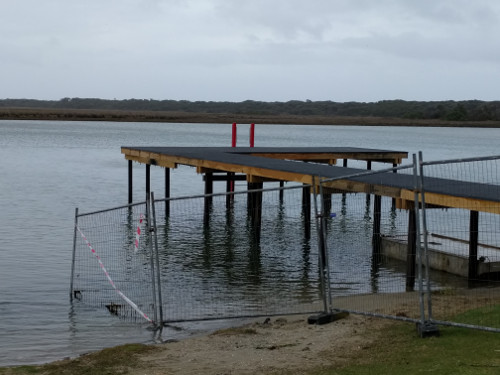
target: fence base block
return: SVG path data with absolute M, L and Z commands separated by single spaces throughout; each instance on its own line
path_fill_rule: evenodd
M 416 323 L 417 331 L 419 335 L 421 338 L 432 337 L 440 336 L 440 333 L 438 328 L 436 324 L 426 321 L 422 324 L 421 322 Z
M 315 315 L 308 317 L 308 324 L 314 324 L 321 325 L 330 323 L 340 319 L 342 319 L 348 316 L 350 314 L 347 312 L 342 312 L 338 310 L 333 310 L 330 312 L 325 312 Z

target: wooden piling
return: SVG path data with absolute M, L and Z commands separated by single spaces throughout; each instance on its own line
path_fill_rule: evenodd
M 170 215 L 170 200 L 169 202 L 170 194 L 170 168 L 164 168 L 165 170 L 165 217 L 169 217 Z
M 132 166 L 133 161 L 132 160 L 128 160 L 128 203 L 131 204 L 133 203 L 133 164 Z
M 252 226 L 253 235 L 256 243 L 260 243 L 261 230 L 262 214 L 262 201 L 263 195 L 262 191 L 252 191 L 248 193 L 248 201 L 247 199 L 248 207 L 248 211 Z M 262 182 L 254 182 L 252 183 L 248 183 L 249 190 L 260 190 L 264 187 Z
M 204 194 L 206 195 L 204 199 L 204 225 L 206 226 L 209 224 L 211 207 L 212 207 L 212 203 L 213 199 L 212 196 L 206 196 L 213 194 L 213 173 L 211 172 L 207 172 L 204 179 L 205 181 L 205 187 Z
M 372 246 L 372 250 L 375 260 L 379 259 L 381 252 L 381 195 L 374 195 L 374 204 L 373 225 Z
M 310 239 L 311 233 L 311 196 L 310 187 L 311 186 L 307 185 L 303 187 L 302 192 L 302 211 L 304 223 L 304 236 L 306 239 Z
M 148 200 L 150 195 L 151 189 L 151 183 L 150 172 L 151 166 L 150 164 L 146 164 L 146 173 L 145 180 L 146 190 L 146 200 Z
M 469 256 L 468 273 L 468 277 L 469 281 L 477 280 L 478 276 L 478 235 L 479 219 L 479 215 L 478 211 L 470 211 L 470 219 L 469 232 L 470 230 L 469 239 Z
M 406 291 L 413 291 L 415 286 L 416 264 L 417 233 L 416 229 L 416 216 L 415 209 L 413 208 L 409 210 L 408 227 L 407 259 L 406 266 L 407 266 L 406 273 Z
M 332 194 L 324 191 L 322 195 L 322 205 L 323 209 L 322 210 L 324 215 L 328 215 L 331 213 L 332 201 Z

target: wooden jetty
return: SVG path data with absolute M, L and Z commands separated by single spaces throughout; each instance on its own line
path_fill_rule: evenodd
M 146 165 L 146 194 L 150 193 L 150 165 L 156 165 L 165 168 L 165 197 L 170 198 L 170 169 L 183 165 L 195 167 L 198 173 L 204 174 L 205 194 L 213 193 L 213 182 L 219 180 L 229 181 L 246 180 L 249 184 L 249 189 L 261 190 L 265 181 L 293 181 L 317 187 L 321 180 L 328 180 L 321 185 L 331 193 L 359 192 L 374 195 L 374 226 L 373 233 L 374 253 L 380 253 L 381 239 L 380 226 L 381 196 L 394 198 L 396 207 L 409 210 L 407 264 L 407 289 L 413 289 L 415 277 L 416 233 L 415 208 L 415 189 L 413 176 L 409 174 L 381 173 L 355 177 L 348 177 L 358 174 L 364 170 L 347 167 L 347 160 L 362 160 L 367 162 L 367 169 L 371 169 L 371 162 L 389 163 L 396 166 L 409 156 L 407 152 L 346 147 L 287 147 L 283 148 L 269 147 L 239 147 L 233 148 L 215 147 L 124 147 L 120 150 L 128 161 L 129 203 L 132 203 L 132 162 L 138 162 Z M 425 199 L 427 207 L 440 207 L 463 208 L 470 210 L 469 278 L 474 279 L 478 277 L 478 212 L 486 212 L 500 214 L 500 193 L 497 186 L 463 181 L 425 177 Z M 255 211 L 259 212 L 262 199 L 258 194 L 253 199 L 249 199 Z M 304 190 L 303 199 L 306 205 L 310 205 L 310 190 Z M 336 165 L 341 158 L 344 162 L 342 167 Z

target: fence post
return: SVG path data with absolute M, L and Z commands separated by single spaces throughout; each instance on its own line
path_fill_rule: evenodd
M 154 253 L 156 272 L 157 294 L 158 298 L 158 302 L 159 320 L 158 319 L 159 328 L 162 329 L 163 325 L 163 310 L 162 301 L 161 280 L 161 276 L 159 258 L 159 251 L 157 231 L 156 211 L 155 206 L 154 192 L 151 192 L 151 200 L 152 222 L 153 226 L 154 246 Z M 165 200 L 165 204 L 168 204 L 170 202 L 167 200 Z
M 74 296 L 73 288 L 74 282 L 74 278 L 76 250 L 77 229 L 78 221 L 78 213 L 79 209 L 77 207 L 75 210 L 74 232 L 73 244 L 71 273 L 70 288 L 70 301 L 72 301 Z
M 439 330 L 432 320 L 431 294 L 430 285 L 428 250 L 427 226 L 426 217 L 425 194 L 425 188 L 423 174 L 423 160 L 422 153 L 420 150 L 419 155 L 419 170 L 417 173 L 417 166 L 416 155 L 413 156 L 414 164 L 414 174 L 416 182 L 415 191 L 415 201 L 417 216 L 416 215 L 417 222 L 418 248 L 419 266 L 419 290 L 420 296 L 421 322 L 417 323 L 417 331 L 421 337 L 439 336 Z M 425 262 L 426 293 L 424 290 L 423 285 L 422 258 Z M 427 291 L 428 315 L 426 319 L 425 315 L 425 303 L 424 299 Z M 423 233 L 424 250 L 422 251 L 420 236 L 421 233 Z M 421 221 L 417 211 L 421 208 L 422 216 Z M 418 199 L 418 193 L 420 193 L 421 203 Z M 422 222 L 422 228 L 419 226 Z
M 146 198 L 146 228 L 148 237 L 150 254 L 151 279 L 152 285 L 152 293 L 154 312 L 154 321 L 155 325 L 158 325 L 157 301 L 156 288 L 155 281 L 156 283 L 155 273 L 154 254 L 153 250 L 151 220 L 152 218 L 150 205 L 151 201 L 150 202 L 151 196 L 148 194 Z
M 324 307 L 324 311 L 322 313 L 308 317 L 308 324 L 324 324 L 332 322 L 345 317 L 349 314 L 332 308 L 332 301 L 329 259 L 327 245 L 326 222 L 327 216 L 324 212 L 325 208 L 323 198 L 321 201 L 321 211 L 318 210 L 318 205 L 317 200 L 319 188 L 319 197 L 324 197 L 321 181 L 317 180 L 319 186 L 316 186 L 316 180 L 313 175 L 312 182 L 313 180 L 312 187 L 314 191 L 314 209 L 318 240 L 318 252 L 319 262 L 320 280 Z

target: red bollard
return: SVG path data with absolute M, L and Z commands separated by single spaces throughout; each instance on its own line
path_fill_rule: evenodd
M 236 147 L 237 137 L 237 125 L 238 124 L 234 123 L 232 125 L 232 143 L 231 147 Z
M 250 126 L 250 138 L 249 136 L 250 147 L 254 147 L 254 141 L 255 129 L 255 125 L 253 122 Z

